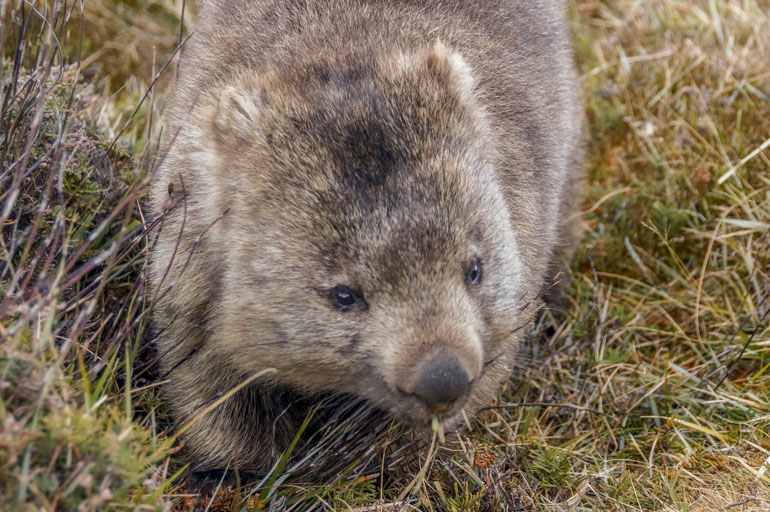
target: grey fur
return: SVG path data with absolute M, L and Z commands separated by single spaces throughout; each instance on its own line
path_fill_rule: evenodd
M 569 259 L 578 236 L 574 214 L 581 174 L 580 130 L 582 121 L 562 1 L 357 0 L 311 1 L 212 0 L 201 9 L 201 22 L 185 51 L 169 114 L 169 151 L 152 185 L 151 198 L 155 212 L 168 210 L 151 265 L 151 283 L 160 298 L 153 313 L 163 370 L 170 382 L 163 388 L 173 413 L 182 424 L 255 372 L 274 367 L 276 372 L 241 391 L 195 423 L 185 434 L 188 452 L 199 468 L 220 469 L 235 460 L 240 468 L 264 472 L 292 436 L 304 411 L 295 407 L 281 414 L 295 398 L 328 393 L 355 394 L 420 430 L 429 426 L 431 415 L 408 392 L 420 361 L 445 347 L 457 354 L 474 380 L 470 399 L 443 413 L 449 427 L 491 400 L 516 363 L 524 324 L 531 318 L 536 296 L 553 274 L 556 249 Z M 347 312 L 330 305 L 328 291 L 339 283 L 360 291 L 365 299 Z M 469 287 L 464 274 L 473 256 L 483 261 L 482 284 Z

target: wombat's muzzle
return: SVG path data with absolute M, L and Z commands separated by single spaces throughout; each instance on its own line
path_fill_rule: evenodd
M 411 394 L 422 400 L 430 412 L 436 414 L 446 412 L 460 399 L 467 396 L 473 380 L 468 374 L 458 356 L 449 349 L 444 348 L 431 358 L 423 361 L 418 367 L 418 371 Z

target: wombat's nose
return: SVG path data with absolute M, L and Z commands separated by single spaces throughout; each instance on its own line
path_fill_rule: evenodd
M 438 354 L 423 363 L 419 370 L 412 393 L 423 400 L 431 412 L 438 413 L 448 410 L 454 402 L 464 394 L 470 387 L 470 379 L 459 358 L 451 351 L 443 348 Z

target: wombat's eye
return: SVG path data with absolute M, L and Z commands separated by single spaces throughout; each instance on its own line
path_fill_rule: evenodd
M 467 271 L 466 278 L 466 282 L 470 285 L 476 285 L 480 284 L 482 276 L 482 271 L 481 262 L 479 258 L 473 258 Z
M 335 307 L 343 311 L 348 311 L 360 304 L 365 306 L 364 298 L 347 286 L 343 285 L 337 285 L 330 290 L 330 298 Z

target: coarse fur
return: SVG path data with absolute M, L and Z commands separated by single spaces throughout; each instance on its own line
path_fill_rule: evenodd
M 154 322 L 168 404 L 185 431 L 186 450 L 198 470 L 233 466 L 264 473 L 285 448 L 315 397 L 325 394 L 352 394 L 419 430 L 428 429 L 433 415 L 410 392 L 420 362 L 446 348 L 457 355 L 473 381 L 469 394 L 440 415 L 447 428 L 489 403 L 518 362 L 523 327 L 531 318 L 541 290 L 554 276 L 557 258 L 569 258 L 577 238 L 575 209 L 581 174 L 579 138 L 582 123 L 562 1 L 355 0 L 315 1 L 211 0 L 202 7 L 199 26 L 185 49 L 169 115 L 168 152 L 150 191 L 154 211 L 166 213 L 151 265 L 151 283 L 157 295 Z M 333 307 L 329 293 L 340 283 L 357 292 L 359 299 L 349 311 Z M 206 408 L 246 379 L 265 369 L 273 369 L 208 412 Z M 474 259 L 481 262 L 482 280 L 469 286 L 466 269 Z

